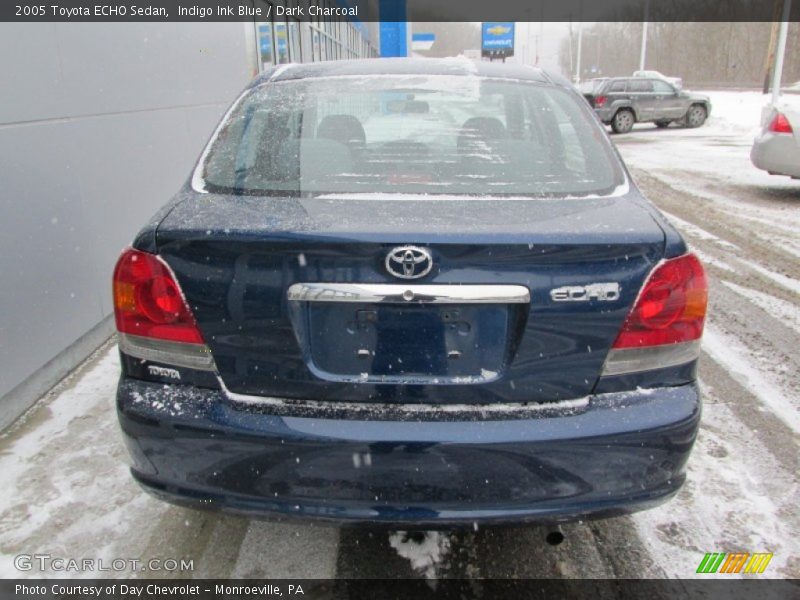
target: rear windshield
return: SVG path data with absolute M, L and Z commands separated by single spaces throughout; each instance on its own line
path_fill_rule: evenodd
M 610 92 L 626 92 L 627 80 L 618 80 L 611 83 L 608 90 Z
M 336 193 L 390 193 L 548 196 L 606 194 L 622 182 L 622 172 L 601 131 L 591 123 L 592 115 L 581 98 L 554 87 L 528 83 L 463 76 L 374 76 L 315 78 L 265 84 L 250 91 L 239 101 L 210 147 L 198 171 L 206 191 L 225 193 L 279 195 L 314 195 Z

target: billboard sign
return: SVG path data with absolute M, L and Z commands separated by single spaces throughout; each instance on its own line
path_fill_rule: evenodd
M 513 56 L 514 52 L 514 22 L 484 22 L 482 25 L 482 42 L 481 53 L 483 57 L 498 58 L 502 58 Z

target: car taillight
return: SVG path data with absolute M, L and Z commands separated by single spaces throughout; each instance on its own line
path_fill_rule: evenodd
M 776 113 L 775 117 L 773 118 L 768 127 L 769 131 L 777 133 L 786 133 L 790 134 L 793 133 L 793 129 L 789 121 L 785 115 L 781 113 Z
M 699 341 L 702 335 L 707 305 L 708 286 L 703 267 L 695 255 L 687 254 L 662 262 L 652 271 L 627 317 L 607 357 L 604 374 L 617 374 L 675 366 L 696 359 L 699 353 Z
M 213 369 L 213 359 L 175 278 L 168 266 L 156 255 L 129 248 L 120 256 L 113 274 L 113 295 L 116 324 L 120 337 L 120 347 L 126 354 L 152 361 L 209 370 Z
M 600 108 L 598 107 L 603 107 L 607 100 L 607 96 L 596 96 L 594 99 L 594 106 Z
M 626 320 L 613 346 L 615 348 L 627 348 L 679 343 L 699 339 L 702 333 L 707 301 L 707 284 L 703 268 L 696 256 L 691 254 L 662 262 L 650 275 Z

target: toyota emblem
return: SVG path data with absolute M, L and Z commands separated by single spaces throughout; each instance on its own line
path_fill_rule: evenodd
M 388 272 L 394 276 L 403 279 L 415 279 L 423 277 L 429 273 L 432 269 L 433 265 L 432 255 L 428 249 L 416 246 L 400 246 L 390 250 L 385 259 L 385 265 Z

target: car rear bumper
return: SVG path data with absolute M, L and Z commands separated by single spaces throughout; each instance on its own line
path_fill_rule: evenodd
M 166 501 L 203 508 L 213 508 L 260 517 L 312 519 L 340 523 L 422 527 L 563 520 L 628 513 L 662 503 L 679 489 L 685 478 L 685 464 L 697 433 L 702 405 L 695 385 L 599 395 L 544 411 L 529 411 L 520 419 L 511 405 L 501 417 L 473 410 L 399 420 L 353 418 L 275 415 L 268 407 L 232 403 L 223 392 L 186 386 L 168 386 L 122 377 L 117 398 L 119 421 L 133 461 L 132 473 L 145 489 Z
M 764 132 L 755 139 L 751 152 L 751 160 L 756 167 L 772 174 L 784 175 L 800 179 L 800 145 L 793 134 L 779 134 L 768 132 Z
M 616 112 L 616 108 L 605 107 L 603 108 L 594 108 L 595 113 L 596 113 L 599 120 L 605 124 L 610 124 Z

